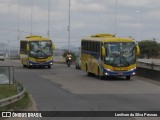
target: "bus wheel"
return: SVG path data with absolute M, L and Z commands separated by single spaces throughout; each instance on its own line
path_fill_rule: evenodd
M 26 68 L 26 65 L 23 64 L 23 68 Z
M 102 80 L 105 79 L 103 78 L 105 77 L 100 75 L 100 70 L 98 66 L 98 78 Z
M 51 65 L 48 65 L 48 69 L 51 69 Z
M 88 67 L 86 63 L 86 68 L 87 76 L 91 76 L 93 75 L 89 72 L 88 71 Z
M 88 67 L 86 63 L 86 72 L 88 72 Z
M 29 65 L 28 68 L 29 69 L 31 69 L 33 67 Z
M 131 77 L 130 76 L 126 76 L 126 80 L 130 80 Z

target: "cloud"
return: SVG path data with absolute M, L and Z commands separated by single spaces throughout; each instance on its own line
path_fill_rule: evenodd
M 76 11 L 81 12 L 101 12 L 105 10 L 105 6 L 102 4 L 98 2 L 89 2 L 85 3 L 77 0 L 75 0 L 71 2 L 71 8 L 74 12 L 78 12 Z
M 116 0 L 118 1 L 118 5 L 125 6 L 129 7 L 127 6 L 134 7 L 142 7 L 147 6 L 153 3 L 154 3 L 155 0 L 126 0 L 128 1 L 124 0 Z
M 160 19 L 160 14 L 159 16 L 160 12 L 160 8 L 158 11 L 150 11 L 147 13 L 146 14 L 146 18 L 148 15 L 148 18 L 152 18 L 151 19 L 153 18 L 156 19 Z

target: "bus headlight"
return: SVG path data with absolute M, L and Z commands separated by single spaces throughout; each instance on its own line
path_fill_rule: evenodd
M 105 75 L 107 76 L 108 74 L 106 71 Z
M 133 72 L 132 75 L 135 75 L 137 73 Z

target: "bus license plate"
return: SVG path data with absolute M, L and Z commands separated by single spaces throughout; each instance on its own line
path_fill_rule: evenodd
M 122 75 L 124 74 L 121 72 L 117 74 Z

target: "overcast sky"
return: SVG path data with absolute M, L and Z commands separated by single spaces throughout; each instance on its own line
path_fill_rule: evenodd
M 18 28 L 18 14 L 19 16 L 19 20 L 20 38 L 23 38 L 31 33 L 31 23 L 32 25 L 32 34 L 47 36 L 48 26 L 48 6 L 49 0 L 0 0 L 0 41 L 8 42 L 8 41 L 12 44 L 17 44 Z M 117 0 L 118 4 L 117 5 L 117 19 L 116 21 L 117 27 L 116 33 L 118 37 L 127 37 L 131 36 L 133 38 L 137 40 L 139 35 L 140 40 L 157 38 L 155 39 L 160 42 L 160 9 L 160 0 Z M 115 34 L 115 12 L 116 0 L 71 0 L 71 44 L 76 46 L 80 46 L 80 42 L 81 38 L 85 36 L 89 36 L 93 34 L 102 33 L 108 33 Z M 55 43 L 55 45 L 59 48 L 63 46 L 67 46 L 68 42 L 68 33 L 67 29 L 68 23 L 68 0 L 50 0 L 50 34 L 51 38 Z M 18 10 L 18 1 L 20 1 L 20 7 Z M 32 11 L 32 16 L 31 14 L 31 8 L 33 8 Z M 32 23 L 31 20 L 31 15 L 32 17 Z

